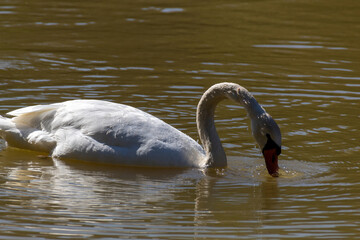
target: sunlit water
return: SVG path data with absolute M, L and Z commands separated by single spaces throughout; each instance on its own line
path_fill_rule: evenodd
M 355 0 L 337 1 L 230 1 L 205 2 L 159 1 L 150 3 L 145 1 L 36 1 L 6 1 L 0 3 L 0 114 L 25 106 L 82 98 L 99 99 L 128 104 L 157 116 L 196 139 L 195 109 L 201 94 L 214 83 L 226 81 L 239 83 L 251 91 L 258 100 L 277 121 L 283 133 L 283 149 L 280 158 L 280 178 L 271 178 L 266 172 L 260 152 L 251 136 L 245 111 L 227 100 L 217 109 L 216 124 L 229 159 L 229 168 L 213 170 L 132 168 L 44 158 L 37 153 L 15 149 L 5 149 L 5 142 L 0 142 L 0 239 L 80 239 L 124 239 L 128 238 L 149 239 L 287 239 L 291 238 L 352 239 L 360 236 L 360 197 L 359 124 L 360 82 L 359 45 L 360 33 L 359 2 Z

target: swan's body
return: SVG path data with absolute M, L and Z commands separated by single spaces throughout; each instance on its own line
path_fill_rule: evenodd
M 72 158 L 93 161 L 117 163 L 124 165 L 138 166 L 173 167 L 223 167 L 227 165 L 226 156 L 215 128 L 214 121 L 214 113 L 217 103 L 224 99 L 229 98 L 243 105 L 252 121 L 253 134 L 264 153 L 266 146 L 277 150 L 276 161 L 281 145 L 281 136 L 280 131 L 274 120 L 265 111 L 245 88 L 233 83 L 221 83 L 213 86 L 205 92 L 199 103 L 197 111 L 197 124 L 200 138 L 203 148 L 193 139 L 157 118 L 138 109 L 125 105 L 97 100 L 75 100 L 47 105 L 40 105 L 23 108 L 7 113 L 14 118 L 0 117 L 0 133 L 10 146 L 39 151 L 49 152 L 52 157 L 63 158 Z M 277 169 L 269 171 L 271 175 Z
M 30 107 L 9 112 L 14 117 L 5 133 L 5 138 L 10 146 L 52 153 L 52 157 L 82 159 L 87 160 L 119 163 L 125 165 L 152 166 L 199 167 L 204 166 L 204 158 L 205 154 L 200 145 L 186 135 L 157 118 L 133 107 L 99 100 L 74 100 L 56 104 Z M 1 119 L 0 121 L 9 121 L 6 119 Z M 2 130 L 4 125 L 0 122 Z

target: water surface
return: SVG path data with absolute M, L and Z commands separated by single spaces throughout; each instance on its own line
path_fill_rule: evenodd
M 216 113 L 216 124 L 229 159 L 229 167 L 221 170 L 175 169 L 143 169 L 41 158 L 34 152 L 5 148 L 4 142 L 0 142 L 0 219 L 2 239 L 77 239 L 81 238 L 102 239 L 170 239 L 287 239 L 291 238 L 328 239 L 353 239 L 360 236 L 359 123 L 360 86 L 359 59 L 360 20 L 359 16 L 360 2 L 355 0 L 335 1 L 211 1 L 206 3 L 177 1 L 114 1 L 90 2 L 80 1 L 36 0 L 31 2 L 19 1 L 0 2 L 0 114 L 28 105 L 45 104 L 79 98 L 98 99 L 128 104 L 155 115 L 198 140 L 195 119 L 196 105 L 202 93 L 213 84 L 224 81 L 235 82 L 246 87 L 278 122 L 283 134 L 283 150 L 280 159 L 281 175 L 278 179 L 267 176 L 261 154 L 251 137 L 245 110 L 229 101 L 222 102 Z

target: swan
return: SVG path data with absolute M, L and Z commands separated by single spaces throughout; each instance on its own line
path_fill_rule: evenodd
M 198 132 L 202 146 L 185 134 L 161 120 L 145 112 L 130 106 L 116 103 L 98 100 L 73 100 L 46 105 L 38 105 L 21 108 L 8 113 L 12 118 L 0 117 L 0 136 L 6 141 L 8 146 L 49 153 L 52 158 L 67 158 L 110 163 L 132 166 L 165 167 L 194 167 L 199 168 L 212 167 L 221 168 L 227 166 L 227 159 L 214 124 L 214 116 L 216 105 L 224 99 L 228 98 L 243 106 L 251 120 L 251 127 L 253 136 L 260 147 L 265 160 L 265 164 L 270 175 L 278 176 L 278 156 L 281 152 L 281 132 L 275 121 L 256 100 L 248 90 L 238 84 L 225 82 L 216 84 L 210 87 L 202 96 L 197 107 L 196 118 Z

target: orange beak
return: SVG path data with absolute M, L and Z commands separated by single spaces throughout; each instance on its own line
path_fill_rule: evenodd
M 272 149 L 267 149 L 263 151 L 263 156 L 264 156 L 267 169 L 270 175 L 274 177 L 278 177 L 279 176 L 278 171 L 279 170 L 278 163 L 278 156 L 276 148 L 270 148 Z

